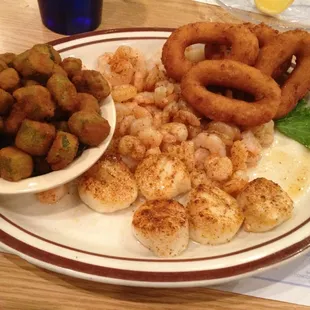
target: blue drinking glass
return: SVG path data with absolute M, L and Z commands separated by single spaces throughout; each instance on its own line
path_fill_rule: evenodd
M 99 26 L 101 22 L 102 8 L 103 0 L 38 0 L 38 3 L 43 24 L 52 31 L 62 34 L 69 35 L 90 31 L 95 29 Z

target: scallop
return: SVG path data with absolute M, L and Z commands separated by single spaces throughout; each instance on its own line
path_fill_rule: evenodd
M 78 190 L 80 198 L 87 206 L 96 211 L 102 213 L 109 213 L 128 208 L 136 199 L 138 195 L 138 188 L 133 175 L 128 168 L 119 157 L 107 156 L 102 158 L 79 179 L 78 184 Z
M 272 181 L 265 178 L 257 178 L 249 183 L 241 193 L 239 194 L 237 199 L 240 207 L 243 209 L 245 217 L 244 225 L 244 229 L 249 232 L 265 232 L 270 230 L 281 224 L 287 220 L 292 216 L 293 208 L 293 201 L 285 191 L 277 184 Z
M 179 159 L 166 154 L 157 154 L 148 156 L 136 167 L 135 175 L 139 189 L 144 197 L 148 200 L 165 199 L 171 199 L 181 194 L 189 191 L 191 187 L 191 182 L 189 174 L 184 163 Z
M 144 204 L 137 208 L 133 216 L 132 224 L 133 232 L 138 241 L 147 248 L 151 250 L 156 256 L 163 257 L 168 257 L 180 255 L 187 247 L 189 240 L 189 227 L 187 215 L 185 207 L 173 200 L 154 200 L 145 202 Z
M 209 244 L 214 245 L 226 243 L 233 239 L 239 230 L 243 222 L 244 218 L 242 210 L 238 205 L 235 199 L 217 187 L 210 185 L 201 184 L 190 192 L 190 199 L 187 205 L 190 227 L 190 238 L 195 241 L 202 244 Z
M 68 194 L 68 187 L 66 184 L 38 193 L 35 194 L 37 199 L 42 203 L 45 204 L 54 204 L 58 202 L 60 200 L 67 194 Z

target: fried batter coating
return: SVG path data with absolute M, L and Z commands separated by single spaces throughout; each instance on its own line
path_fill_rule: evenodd
M 7 91 L 11 91 L 15 89 L 18 87 L 20 80 L 19 76 L 16 70 L 12 68 L 8 68 L 0 72 L 0 88 L 1 88 Z
M 66 71 L 69 77 L 71 77 L 75 74 L 82 70 L 82 62 L 80 59 L 72 57 L 70 57 L 63 59 L 63 61 L 61 63 L 62 68 Z
M 19 128 L 23 121 L 26 117 L 26 113 L 25 112 L 20 105 L 16 104 L 14 104 L 12 109 L 8 117 L 5 121 L 5 125 L 4 123 L 5 128 L 5 132 L 11 135 L 15 135 L 19 129 Z
M 74 159 L 76 155 L 78 149 L 79 143 L 77 137 L 69 133 L 61 131 L 58 131 L 55 139 L 48 153 L 47 157 L 47 161 L 51 166 L 52 170 L 59 170 L 64 168 L 68 166 Z
M 34 80 L 22 79 L 22 81 L 21 81 L 23 85 L 23 86 L 28 87 L 26 86 L 41 85 L 40 83 Z
M 110 126 L 107 120 L 102 117 L 97 113 L 93 111 L 83 111 L 85 110 L 74 113 L 71 117 L 68 122 L 69 127 L 71 132 L 77 136 L 82 143 L 92 146 L 97 146 L 106 139 L 109 134 L 110 130 Z
M 66 77 L 68 76 L 67 72 L 59 65 L 58 64 L 54 64 L 53 73 L 54 74 L 60 74 Z
M 2 53 L 4 54 L 0 54 L 0 60 L 5 62 L 7 65 L 11 67 L 12 65 L 12 63 L 16 56 L 16 54 L 12 53 Z
M 75 87 L 68 78 L 60 74 L 53 74 L 47 83 L 47 87 L 50 92 L 61 108 L 64 110 L 72 112 L 76 111 L 78 107 L 77 92 Z
M 14 99 L 12 95 L 5 91 L 1 89 L 0 90 L 0 115 L 5 115 L 8 113 L 12 106 L 14 102 Z
M 51 60 L 47 54 L 43 54 L 40 52 L 33 49 L 27 51 L 16 57 L 13 63 L 15 68 L 23 77 L 41 81 L 46 81 L 53 73 L 54 66 L 54 62 Z
M 55 136 L 55 127 L 52 125 L 47 123 L 43 123 L 26 119 L 23 121 L 15 139 L 15 143 L 18 148 L 32 155 L 37 156 L 43 156 L 48 152 L 53 140 Z
M 23 87 L 16 90 L 13 94 L 14 98 L 17 100 L 17 104 L 24 110 L 25 114 L 29 119 L 34 120 L 41 121 L 54 115 L 55 105 L 51 98 L 49 91 L 45 87 L 38 85 L 32 85 L 34 86 Z
M 33 168 L 33 162 L 31 156 L 18 149 L 14 147 L 9 146 L 1 149 L 0 152 L 0 176 L 4 179 L 10 181 L 18 181 L 22 179 L 28 178 L 32 174 Z
M 61 62 L 61 57 L 59 53 L 54 49 L 54 47 L 48 44 L 37 44 L 32 47 L 32 50 L 35 50 L 43 54 L 48 55 L 51 60 L 57 64 L 60 64 Z
M 95 97 L 90 94 L 84 93 L 78 93 L 77 96 L 79 104 L 79 110 L 85 110 L 94 111 L 98 113 L 100 113 L 100 107 L 98 101 Z
M 99 101 L 100 101 L 105 98 L 109 95 L 111 91 L 109 83 L 107 81 L 100 72 L 93 70 L 82 70 L 73 76 L 72 81 L 76 87 L 76 88 L 79 92 L 84 92 L 88 93 L 92 95 Z
M 2 60 L 0 58 L 0 72 L 8 68 L 7 64 Z

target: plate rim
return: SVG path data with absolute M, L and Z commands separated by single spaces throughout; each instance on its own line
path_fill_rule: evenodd
M 158 286 L 165 287 L 183 286 L 185 287 L 201 285 L 211 285 L 217 282 L 221 283 L 236 279 L 246 277 L 254 273 L 258 273 L 271 268 L 275 265 L 284 263 L 296 258 L 301 254 L 310 250 L 310 236 L 267 256 L 241 264 L 236 264 L 232 266 L 224 268 L 198 270 L 182 272 L 153 272 L 120 269 L 89 264 L 48 252 L 26 243 L 0 229 L 0 243 L 6 247 L 15 250 L 16 254 L 36 265 L 40 265 L 39 262 L 46 268 L 63 274 L 66 269 L 70 276 L 109 283 L 114 281 L 114 284 L 123 284 L 122 280 L 131 282 L 128 285 L 140 286 L 144 286 L 147 282 L 147 286 L 158 287 Z M 59 44 L 77 40 L 82 38 L 108 34 L 135 32 L 171 32 L 175 28 L 155 27 L 138 27 L 136 28 L 123 28 L 107 29 L 79 34 L 54 40 L 47 43 L 55 46 Z M 137 38 L 128 35 L 128 39 L 135 39 Z M 53 264 L 48 259 L 57 260 Z M 113 271 L 117 277 L 111 277 Z M 94 273 L 96 269 L 101 271 L 98 273 Z M 92 279 L 98 275 L 99 279 Z M 213 276 L 222 273 L 222 276 Z M 88 267 L 90 272 L 85 272 Z M 82 266 L 82 268 L 76 268 L 76 266 Z M 27 250 L 24 253 L 21 249 Z M 31 259 L 26 259 L 27 255 Z M 170 260 L 172 263 L 176 260 Z M 81 276 L 81 271 L 84 276 Z

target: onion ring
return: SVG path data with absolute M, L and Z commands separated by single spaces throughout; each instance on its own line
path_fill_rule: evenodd
M 255 63 L 259 50 L 257 38 L 248 28 L 242 25 L 236 25 L 220 23 L 209 23 L 199 22 L 197 23 L 189 24 L 176 29 L 167 40 L 163 47 L 162 57 L 162 61 L 167 72 L 168 76 L 178 81 L 180 81 L 183 75 L 191 69 L 195 64 L 186 59 L 184 54 L 186 47 L 196 43 L 210 43 L 227 44 L 231 45 L 231 51 L 227 58 L 245 63 L 251 65 Z
M 282 117 L 289 113 L 296 105 L 299 100 L 310 90 L 310 77 L 308 70 L 310 67 L 310 36 L 307 32 L 300 30 L 295 30 L 291 31 L 288 31 L 277 36 L 277 38 L 262 48 L 256 63 L 255 67 L 260 70 L 265 74 L 272 76 L 274 73 L 280 66 L 294 55 L 296 56 L 296 67 L 281 87 L 281 103 L 275 117 L 277 119 Z
M 255 68 L 239 62 L 230 60 L 205 60 L 195 65 L 183 78 L 181 84 L 181 91 L 184 98 L 196 109 L 210 119 L 231 123 L 242 126 L 255 126 L 263 124 L 273 119 L 277 111 L 280 104 L 281 91 L 276 82 L 270 77 L 264 74 Z M 254 95 L 256 101 L 250 103 L 240 100 L 227 98 L 223 96 L 210 92 L 205 88 L 210 85 L 220 85 L 226 87 L 231 87 L 245 91 Z

